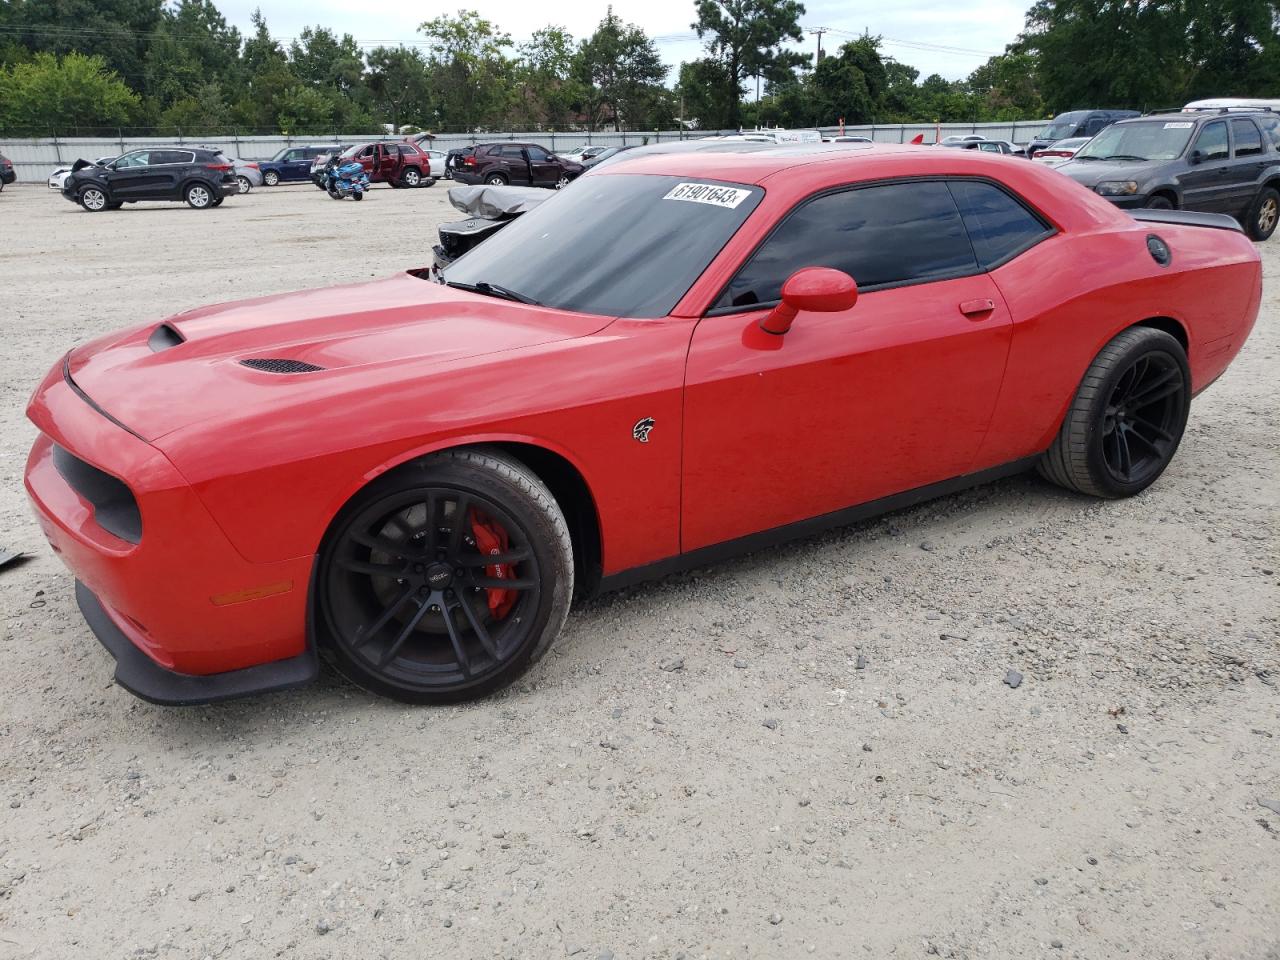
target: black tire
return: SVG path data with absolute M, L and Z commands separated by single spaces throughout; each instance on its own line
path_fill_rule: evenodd
M 82 189 L 78 196 L 79 204 L 88 212 L 98 212 L 109 208 L 111 202 L 103 189 L 93 186 Z
M 1157 194 L 1148 198 L 1145 206 L 1149 209 L 1174 209 L 1174 204 L 1166 195 Z
M 1162 474 L 1178 448 L 1189 415 L 1191 378 L 1184 349 L 1172 335 L 1153 327 L 1133 327 L 1118 334 L 1094 359 L 1083 378 L 1057 436 L 1038 464 L 1040 474 L 1058 485 L 1077 492 L 1105 498 L 1129 497 L 1146 488 Z
M 406 188 L 414 189 L 421 185 L 422 178 L 420 172 L 415 168 L 410 167 L 403 172 L 400 181 L 400 185 Z
M 342 194 L 335 188 L 327 188 L 327 192 L 330 197 L 335 200 L 342 200 Z
M 354 191 L 353 194 L 353 199 L 358 202 L 363 200 L 364 196 L 364 191 Z
M 1280 220 L 1280 192 L 1270 187 L 1264 187 L 1258 194 L 1249 212 L 1246 228 L 1248 235 L 1255 241 L 1261 242 L 1270 238 L 1275 231 Z
M 560 190 L 567 186 L 571 181 L 571 179 L 567 173 L 562 173 L 555 184 L 555 189 Z
M 280 181 L 279 173 L 273 170 L 269 170 L 263 174 L 263 181 L 265 186 L 273 187 L 278 185 Z
M 338 514 L 321 549 L 311 601 L 320 651 L 346 677 L 368 691 L 408 703 L 451 703 L 481 697 L 511 683 L 548 650 L 564 624 L 573 592 L 574 567 L 569 531 L 560 508 L 546 486 L 523 464 L 501 453 L 480 447 L 433 454 L 375 480 Z M 477 523 L 488 523 L 508 537 L 501 549 L 510 560 L 502 576 L 491 575 L 495 553 L 482 551 Z M 495 608 L 495 584 L 513 584 L 504 589 Z M 503 609 L 502 595 L 515 598 Z
M 188 185 L 182 194 L 188 205 L 194 209 L 209 209 L 215 206 L 215 191 L 205 183 L 197 182 Z
M 236 179 L 237 179 L 239 186 L 239 192 L 242 194 L 247 194 L 251 192 L 252 187 L 252 183 L 248 177 L 243 175 L 238 175 Z
M 506 185 L 508 181 L 505 175 L 501 174 L 491 174 L 491 175 L 486 176 L 484 183 L 491 185 Z
M 217 207 L 221 205 L 226 197 L 218 196 L 209 204 L 213 207 Z

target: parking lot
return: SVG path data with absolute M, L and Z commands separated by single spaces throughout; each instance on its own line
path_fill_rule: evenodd
M 208 211 L 157 203 L 90 215 L 41 186 L 8 187 L 0 197 L 0 455 L 0 545 L 32 555 L 24 565 L 0 571 L 0 957 L 338 958 L 1021 957 L 1263 958 L 1280 956 L 1280 563 L 1276 548 L 1280 506 L 1280 238 L 1264 244 L 1264 309 L 1249 344 L 1224 377 L 1195 402 L 1184 444 L 1166 475 L 1142 496 L 1108 504 L 1072 495 L 1026 475 L 825 535 L 594 600 L 574 612 L 556 649 L 511 691 L 472 705 L 417 710 L 371 697 L 328 673 L 311 689 L 183 710 L 145 704 L 111 683 L 112 661 L 78 616 L 69 575 L 44 543 L 22 493 L 22 465 L 35 432 L 22 413 L 33 386 L 72 344 L 207 303 L 376 277 L 429 263 L 437 223 L 455 218 L 443 184 L 412 191 L 376 186 L 363 203 L 335 202 L 309 185 L 260 189 Z

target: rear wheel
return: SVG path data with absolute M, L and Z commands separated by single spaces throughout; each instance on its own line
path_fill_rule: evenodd
M 417 169 L 412 167 L 405 170 L 401 178 L 401 184 L 407 188 L 415 188 L 419 186 L 421 181 L 421 174 Z
M 79 198 L 80 203 L 87 212 L 98 212 L 107 208 L 109 203 L 106 193 L 98 187 L 89 187 L 81 191 Z
M 1247 224 L 1247 232 L 1254 241 L 1266 241 L 1274 233 L 1280 220 L 1280 192 L 1273 188 L 1267 187 L 1260 191 L 1251 209 Z
M 492 174 L 487 177 L 485 182 L 491 185 L 506 185 L 508 181 L 504 174 Z
M 1190 403 L 1190 373 L 1182 345 L 1168 333 L 1149 327 L 1134 327 L 1120 333 L 1104 348 L 1089 367 L 1054 442 L 1040 460 L 1040 474 L 1067 489 L 1106 498 L 1128 497 L 1146 488 L 1161 475 L 1176 452 L 1188 418 Z
M 238 175 L 236 179 L 239 185 L 239 190 L 241 194 L 248 194 L 252 188 L 252 184 L 248 177 L 243 175 Z
M 207 209 L 213 205 L 213 195 L 208 187 L 200 183 L 196 183 L 188 186 L 185 191 L 184 196 L 188 205 L 195 209 Z
M 279 184 L 280 180 L 278 172 L 273 170 L 270 170 L 263 174 L 263 181 L 266 186 L 271 186 L 273 187 Z
M 479 697 L 507 685 L 547 651 L 566 619 L 573 586 L 573 560 L 568 530 L 562 512 L 543 483 L 522 464 L 496 452 L 474 448 L 431 455 L 375 481 L 343 510 L 331 529 L 321 552 L 313 601 L 321 650 L 348 679 L 373 692 L 411 703 L 449 702 Z
M 353 191 L 353 199 L 356 201 L 361 201 L 364 196 L 364 191 L 359 190 L 357 191 Z

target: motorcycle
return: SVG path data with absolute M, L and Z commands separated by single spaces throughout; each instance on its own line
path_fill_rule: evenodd
M 340 163 L 332 159 L 326 166 L 323 176 L 322 186 L 334 200 L 341 200 L 348 196 L 357 201 L 362 200 L 365 192 L 369 187 L 369 178 L 362 164 L 357 161 Z

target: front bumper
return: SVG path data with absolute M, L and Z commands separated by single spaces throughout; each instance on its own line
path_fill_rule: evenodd
M 1129 209 L 1142 208 L 1146 206 L 1149 198 L 1148 194 L 1137 194 L 1121 196 L 1111 196 L 1099 194 L 1105 199 L 1111 202 L 1116 206 L 1123 209 Z
M 162 452 L 90 405 L 59 363 L 38 388 L 26 412 L 40 432 L 28 458 L 25 481 L 34 512 L 54 551 L 94 598 L 96 605 L 137 653 L 163 674 L 188 675 L 207 681 L 211 699 L 253 692 L 247 681 L 216 677 L 310 655 L 307 627 L 308 588 L 314 558 L 310 556 L 269 563 L 251 563 L 236 550 L 185 479 Z M 92 493 L 59 470 L 56 448 L 121 482 L 135 500 L 140 534 L 113 533 L 106 518 L 99 524 Z M 297 664 L 251 675 L 270 674 L 268 689 L 276 689 L 279 672 L 300 682 Z M 167 702 L 162 689 L 144 679 L 133 682 L 142 696 Z M 144 674 L 130 656 L 125 678 Z M 123 665 L 117 644 L 102 640 Z M 193 679 L 182 684 L 188 691 L 196 685 Z M 104 632 L 91 622 L 101 639 Z
M 90 629 L 116 661 L 115 682 L 143 700 L 162 705 L 193 705 L 217 702 L 255 694 L 298 688 L 314 681 L 318 675 L 318 659 L 311 648 L 292 658 L 227 672 L 202 676 L 181 673 L 161 666 L 140 649 L 125 632 L 125 626 L 82 582 L 76 581 L 75 589 L 78 605 Z

